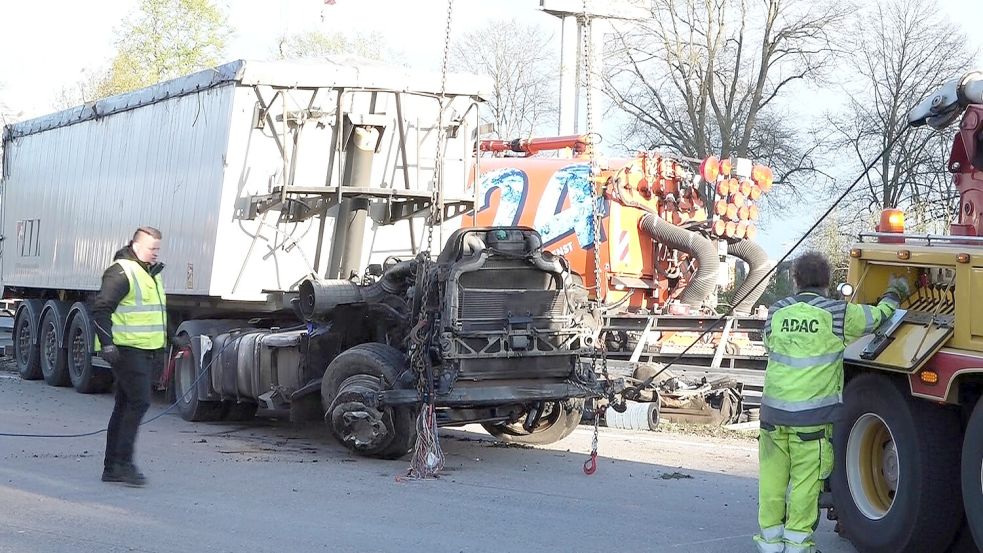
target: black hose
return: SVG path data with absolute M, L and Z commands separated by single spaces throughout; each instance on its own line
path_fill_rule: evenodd
M 716 247 L 712 241 L 697 232 L 689 231 L 672 224 L 666 222 L 654 214 L 646 214 L 639 223 L 639 228 L 657 241 L 670 247 L 688 253 L 696 260 L 698 267 L 680 297 L 681 302 L 690 306 L 699 307 L 713 290 L 717 283 L 717 278 L 720 262 Z
M 754 242 L 744 239 L 739 240 L 728 244 L 727 253 L 748 263 L 749 271 L 745 279 L 735 292 L 734 298 L 741 301 L 732 309 L 736 314 L 748 315 L 767 287 L 768 281 L 765 277 L 770 271 L 768 256 L 761 246 Z

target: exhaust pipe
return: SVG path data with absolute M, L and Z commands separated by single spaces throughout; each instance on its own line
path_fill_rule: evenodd
M 736 257 L 748 263 L 749 269 L 747 276 L 735 292 L 735 299 L 745 298 L 733 308 L 736 314 L 746 315 L 750 314 L 755 304 L 763 294 L 768 284 L 768 279 L 763 280 L 771 268 L 767 254 L 759 244 L 746 239 L 741 239 L 728 245 L 728 254 Z
M 330 311 L 341 305 L 361 303 L 376 303 L 391 295 L 403 295 L 408 288 L 416 268 L 416 261 L 410 260 L 398 263 L 383 274 L 377 282 L 366 286 L 360 286 L 351 281 L 338 279 L 328 280 L 308 278 L 299 285 L 299 308 L 305 320 L 315 320 L 328 315 Z
M 658 242 L 687 253 L 694 257 L 699 266 L 679 298 L 682 303 L 695 307 L 699 307 L 714 289 L 716 285 L 720 261 L 714 242 L 698 233 L 686 230 L 666 222 L 654 214 L 646 214 L 639 223 L 640 229 Z

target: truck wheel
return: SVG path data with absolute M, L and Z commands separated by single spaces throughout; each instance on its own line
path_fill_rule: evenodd
M 529 413 L 514 423 L 482 423 L 483 428 L 490 434 L 503 442 L 533 445 L 543 445 L 553 443 L 563 439 L 573 432 L 580 423 L 584 406 L 584 399 L 572 398 L 567 400 L 546 402 L 544 406 L 544 411 L 531 433 L 525 429 L 524 425 L 528 417 L 533 415 Z
M 24 300 L 18 308 L 15 317 L 12 338 L 17 369 L 20 376 L 26 380 L 36 380 L 42 378 L 40 363 L 40 354 L 38 342 L 38 331 L 40 323 L 40 312 L 43 305 L 40 300 Z
M 834 427 L 835 470 L 832 475 L 832 493 L 838 520 L 845 535 L 861 553 L 920 553 L 945 550 L 952 543 L 962 519 L 962 506 L 958 500 L 959 492 L 956 470 L 961 444 L 959 415 L 953 410 L 911 397 L 891 378 L 877 374 L 863 374 L 851 381 L 846 388 L 842 421 Z
M 66 305 L 62 302 L 50 300 L 45 304 L 40 326 L 40 363 L 43 376 L 46 383 L 52 386 L 69 386 L 71 382 L 67 366 L 67 353 L 62 344 L 62 335 L 66 321 Z
M 962 493 L 965 510 L 969 528 L 978 546 L 983 550 L 983 399 L 979 399 L 974 409 L 966 429 L 962 453 L 961 471 Z
M 382 389 L 380 379 L 391 385 L 406 364 L 405 355 L 388 345 L 377 343 L 368 343 L 358 345 L 341 353 L 328 366 L 322 381 L 322 403 L 327 411 L 325 417 L 332 432 L 340 442 L 352 451 L 363 456 L 386 459 L 400 459 L 413 447 L 416 436 L 414 409 L 407 407 L 374 406 L 364 399 Z
M 112 387 L 113 378 L 111 370 L 93 366 L 92 359 L 94 352 L 95 337 L 92 329 L 90 317 L 84 304 L 77 303 L 72 306 L 69 317 L 71 321 L 68 327 L 67 346 L 67 371 L 71 382 L 76 391 L 83 394 L 104 393 Z
M 197 380 L 201 374 L 201 369 L 190 346 L 186 346 L 176 351 L 174 361 L 174 384 L 176 401 L 179 413 L 185 420 L 194 422 L 222 420 L 226 406 L 220 401 L 209 401 L 199 398 L 199 389 Z

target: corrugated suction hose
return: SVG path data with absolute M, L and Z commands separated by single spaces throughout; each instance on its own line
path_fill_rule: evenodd
M 648 214 L 642 218 L 639 224 L 640 229 L 645 232 L 655 240 L 672 248 L 683 251 L 689 254 L 696 260 L 698 267 L 680 297 L 682 303 L 695 307 L 699 307 L 713 290 L 716 285 L 720 262 L 716 247 L 713 241 L 696 232 L 686 230 L 665 221 L 653 214 Z

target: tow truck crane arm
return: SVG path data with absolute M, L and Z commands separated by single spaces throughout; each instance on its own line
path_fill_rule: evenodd
M 926 124 L 938 131 L 953 123 L 962 113 L 969 104 L 983 104 L 983 72 L 975 71 L 966 74 L 962 77 L 949 81 L 938 91 L 932 96 L 922 101 L 908 113 L 909 126 L 918 127 Z

